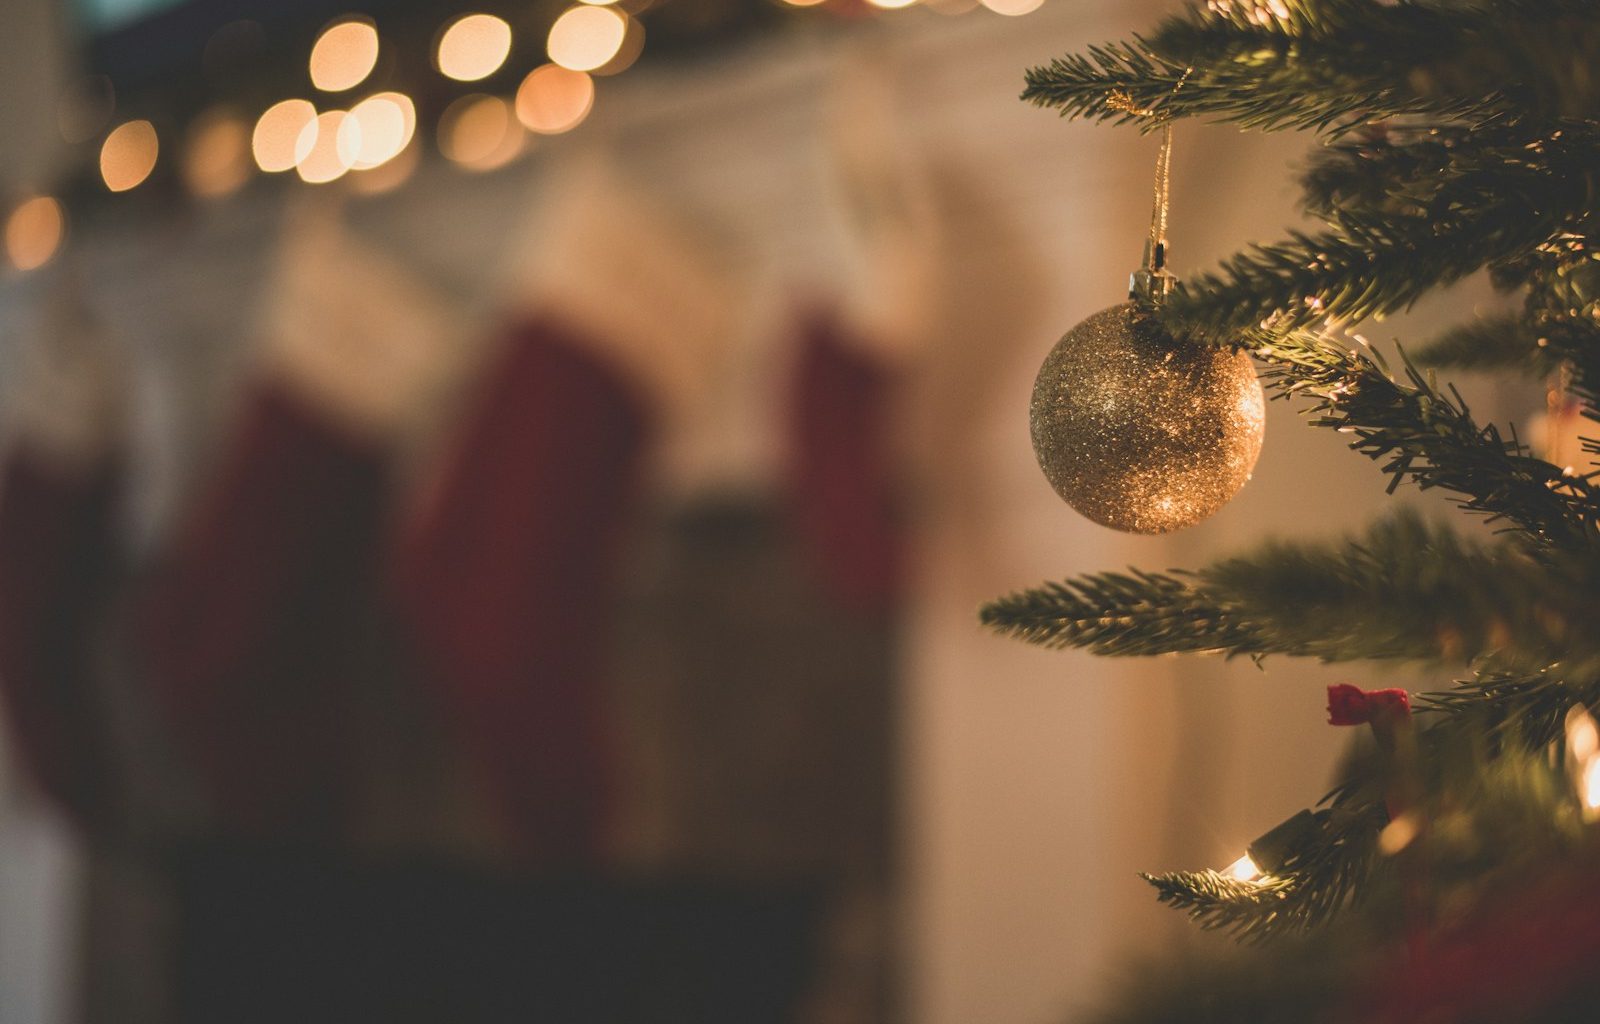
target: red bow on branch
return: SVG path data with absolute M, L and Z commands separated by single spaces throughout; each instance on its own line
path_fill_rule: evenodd
M 1348 726 L 1369 724 L 1381 715 L 1393 715 L 1399 718 L 1409 717 L 1409 696 L 1406 690 L 1397 688 L 1365 691 L 1351 684 L 1339 684 L 1328 687 L 1329 725 Z

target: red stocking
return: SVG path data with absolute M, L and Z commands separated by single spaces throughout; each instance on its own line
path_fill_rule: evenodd
M 219 472 L 175 538 L 170 560 L 143 598 L 137 635 L 145 668 L 168 706 L 170 717 L 210 783 L 224 827 L 253 835 L 326 839 L 345 820 L 350 796 L 351 675 L 374 596 L 373 561 L 380 544 L 386 466 L 378 448 L 345 431 L 277 383 L 267 383 L 253 392 Z
M 837 318 L 815 315 L 805 321 L 791 413 L 790 473 L 796 522 L 805 548 L 822 582 L 842 601 L 858 609 L 879 612 L 891 608 L 901 581 L 900 539 L 894 517 L 889 409 L 893 381 L 891 371 L 850 340 Z
M 23 761 L 43 791 L 85 829 L 103 824 L 109 797 L 109 745 L 92 685 L 92 651 L 114 559 L 110 525 L 115 489 L 114 474 L 106 461 L 85 476 L 51 464 L 23 446 L 14 451 L 5 464 L 0 504 L 0 685 Z
M 609 775 L 601 692 L 603 630 L 612 607 L 611 572 L 620 528 L 629 511 L 646 423 L 640 403 L 612 367 L 595 358 L 585 336 L 545 319 L 522 322 L 500 364 L 492 369 L 431 506 L 404 547 L 399 587 L 402 615 L 432 685 L 450 709 L 521 853 L 530 862 L 578 864 L 594 858 L 601 843 Z

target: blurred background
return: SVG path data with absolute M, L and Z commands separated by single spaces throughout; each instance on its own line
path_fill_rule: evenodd
M 1012 589 L 1095 568 L 1192 566 L 1263 539 L 1351 530 L 1384 502 L 1382 476 L 1275 402 L 1255 478 L 1223 512 L 1190 531 L 1153 539 L 1102 530 L 1060 503 L 1032 460 L 1025 409 L 1040 359 L 1067 327 L 1124 297 L 1148 224 L 1155 138 L 1061 121 L 1016 101 L 1024 67 L 1141 29 L 1173 7 L 1157 0 L 642 0 L 618 3 L 277 0 L 7 0 L 0 40 L 0 371 L 7 430 L 0 508 L 0 1021 L 437 1020 L 1026 1023 L 1072 1020 L 1140 953 L 1163 955 L 1197 940 L 1134 873 L 1228 863 L 1260 832 L 1321 794 L 1341 738 L 1324 724 L 1324 685 L 1348 676 L 1288 662 L 1108 661 L 1037 651 L 981 632 L 977 604 Z M 1306 139 L 1183 125 L 1176 136 L 1171 237 L 1179 275 L 1296 222 L 1293 168 Z M 1402 335 L 1491 300 L 1469 286 L 1415 312 Z M 1538 396 L 1488 394 L 1484 411 L 1526 419 Z

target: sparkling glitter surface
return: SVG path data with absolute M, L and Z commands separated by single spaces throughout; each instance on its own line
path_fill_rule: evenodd
M 1102 525 L 1134 533 L 1164 533 L 1192 525 L 1216 512 L 1248 481 L 1264 441 L 1265 397 L 1248 355 L 1175 340 L 1128 303 L 1098 312 L 1069 331 L 1049 353 L 1037 377 L 1030 410 L 1031 433 L 1038 461 L 1055 490 L 1078 512 Z

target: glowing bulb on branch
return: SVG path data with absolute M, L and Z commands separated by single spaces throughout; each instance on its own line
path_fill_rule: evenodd
M 1417 813 L 1408 811 L 1394 818 L 1380 831 L 1378 839 L 1378 849 L 1384 856 L 1396 856 L 1412 844 L 1421 832 L 1421 821 Z
M 1584 811 L 1585 821 L 1593 821 L 1600 817 L 1600 755 L 1589 759 L 1583 766 L 1580 784 L 1580 795 Z
M 1579 762 L 1586 762 L 1600 752 L 1600 732 L 1593 717 L 1583 705 L 1574 705 L 1567 713 L 1565 721 L 1568 749 L 1573 758 Z
M 1238 882 L 1254 882 L 1260 879 L 1263 873 L 1247 852 L 1223 870 L 1222 874 Z
M 1584 820 L 1592 822 L 1600 818 L 1600 730 L 1588 709 L 1582 705 L 1573 705 L 1565 716 L 1565 725 L 1568 762 L 1582 807 Z

